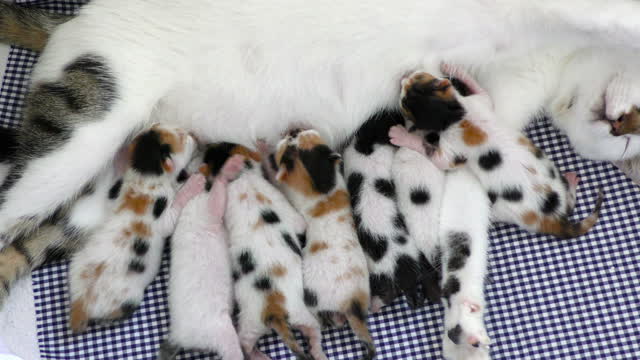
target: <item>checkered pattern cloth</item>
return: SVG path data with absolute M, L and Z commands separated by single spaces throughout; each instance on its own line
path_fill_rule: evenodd
M 601 219 L 591 232 L 577 240 L 558 240 L 550 237 L 530 234 L 513 226 L 497 224 L 491 230 L 490 262 L 486 290 L 488 306 L 486 324 L 493 343 L 491 355 L 495 359 L 640 359 L 640 272 L 638 263 L 640 258 L 640 190 L 612 165 L 584 160 L 574 154 L 568 141 L 544 120 L 531 126 L 527 134 L 565 171 L 577 171 L 582 179 L 579 189 L 575 218 L 584 218 L 593 208 L 597 190 L 601 185 L 607 193 Z M 169 270 L 169 257 L 166 251 L 160 273 L 148 288 L 142 305 L 132 318 L 117 325 L 93 327 L 86 334 L 72 335 L 67 325 L 68 311 L 67 263 L 51 264 L 36 271 L 32 274 L 37 315 L 38 337 L 42 359 L 154 359 L 159 345 L 168 330 L 167 285 Z M 429 305 L 414 312 L 400 299 L 369 318 L 369 324 L 381 359 L 441 359 L 442 305 Z M 36 59 L 35 53 L 18 48 L 12 48 L 0 95 L 0 126 L 17 126 L 31 67 Z M 330 359 L 359 359 L 361 352 L 358 342 L 348 328 L 327 330 L 323 334 L 324 349 Z M 262 339 L 258 346 L 274 359 L 293 359 L 292 353 L 272 334 Z M 72 13 L 82 1 L 37 1 L 43 8 L 66 13 Z M 211 354 L 189 353 L 180 354 L 180 359 L 211 359 Z

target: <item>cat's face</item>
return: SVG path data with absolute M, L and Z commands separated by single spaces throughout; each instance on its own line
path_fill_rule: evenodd
M 402 80 L 401 87 L 400 107 L 405 118 L 413 123 L 415 127 L 422 130 L 439 132 L 444 130 L 454 123 L 462 119 L 465 113 L 464 109 L 458 101 L 456 97 L 456 91 L 449 80 L 437 78 L 430 74 L 425 72 L 415 72 Z
M 189 133 L 184 130 L 179 128 L 156 124 L 149 130 L 136 137 L 130 146 L 129 150 L 131 154 L 131 164 L 132 168 L 143 174 L 152 175 L 161 175 L 165 173 L 172 173 L 184 169 L 190 161 L 197 146 L 195 139 Z
M 340 155 L 332 151 L 316 130 L 292 130 L 278 143 L 275 158 L 277 169 L 276 180 L 281 183 L 303 194 L 310 196 L 329 193 L 335 187 L 339 164 L 341 160 Z

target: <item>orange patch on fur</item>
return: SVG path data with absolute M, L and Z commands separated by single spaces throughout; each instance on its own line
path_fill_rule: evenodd
M 236 145 L 230 152 L 230 156 L 236 155 L 236 154 L 244 156 L 247 159 L 251 159 L 257 162 L 261 162 L 261 155 L 258 153 L 249 149 L 248 148 L 241 145 Z
M 271 266 L 270 272 L 273 276 L 278 277 L 282 277 L 286 275 L 287 273 L 287 269 L 282 265 L 279 264 L 272 267 Z
M 524 146 L 528 147 L 532 145 L 531 141 L 527 138 L 523 136 L 520 136 L 518 139 L 518 143 Z
M 535 184 L 533 188 L 535 192 L 540 193 L 548 193 L 552 191 L 552 187 L 548 184 Z
M 463 120 L 459 125 L 463 130 L 463 135 L 462 135 L 464 143 L 469 146 L 477 146 L 482 144 L 486 142 L 488 137 L 486 132 L 481 129 L 474 124 L 467 120 Z
M 125 194 L 123 202 L 118 209 L 117 212 L 128 210 L 133 212 L 138 215 L 142 215 L 146 213 L 147 210 L 152 202 L 152 199 L 148 196 L 144 194 L 137 194 L 133 189 L 128 189 Z
M 254 230 L 256 230 L 261 227 L 265 225 L 265 223 L 263 219 L 262 218 L 260 219 L 254 224 L 253 229 Z
M 205 163 L 198 168 L 198 170 L 203 176 L 208 177 L 210 174 L 210 168 Z
M 159 134 L 160 140 L 163 144 L 167 144 L 170 145 L 172 153 L 178 153 L 183 151 L 184 147 L 184 137 L 177 134 L 171 131 L 168 131 L 162 128 L 154 127 L 154 131 L 155 131 Z
M 528 172 L 529 172 L 534 175 L 538 174 L 537 173 L 537 170 L 534 168 L 530 166 L 527 166 L 526 168 Z
M 325 200 L 318 202 L 314 208 L 310 210 L 310 215 L 313 217 L 321 217 L 330 213 L 344 209 L 350 206 L 350 200 L 347 191 L 341 189 L 335 192 Z
M 302 164 L 299 159 L 296 158 L 294 168 L 290 171 L 286 171 L 283 175 L 279 180 L 282 183 L 309 197 L 319 196 L 319 193 L 314 190 L 312 181 L 310 176 L 306 169 Z
M 265 204 L 272 204 L 272 201 L 263 194 L 259 192 L 256 193 L 256 198 L 258 202 Z
M 242 200 L 246 200 L 248 198 L 248 194 L 247 193 L 243 193 L 239 195 L 239 199 Z
M 561 234 L 565 232 L 565 223 L 561 220 L 546 216 L 542 220 L 540 224 L 539 229 L 542 233 L 553 234 Z
M 362 268 L 356 267 L 351 267 L 347 272 L 343 274 L 336 278 L 336 282 L 339 282 L 349 280 L 358 277 L 366 277 L 366 273 Z
M 147 237 L 151 235 L 151 231 L 148 225 L 140 221 L 137 221 L 132 223 L 131 229 L 133 233 L 138 235 L 142 237 Z
M 81 298 L 71 303 L 70 318 L 70 327 L 73 333 L 78 333 L 83 331 L 87 328 L 89 318 L 85 308 L 84 300 Z
M 304 150 L 309 150 L 313 149 L 316 145 L 326 144 L 321 137 L 315 133 L 311 132 L 309 132 L 298 135 L 298 148 Z
M 284 320 L 288 315 L 284 305 L 286 299 L 284 295 L 279 291 L 273 291 L 266 297 L 266 301 L 265 306 L 262 312 L 262 319 L 264 324 L 268 326 L 275 321 L 280 319 Z
M 329 248 L 328 244 L 325 242 L 315 242 L 311 244 L 310 249 L 310 253 L 313 254 L 314 254 L 320 251 L 325 250 Z
M 529 212 L 525 212 L 522 216 L 522 220 L 525 224 L 530 226 L 533 225 L 538 222 L 539 218 L 537 214 L 533 211 L 527 211 Z

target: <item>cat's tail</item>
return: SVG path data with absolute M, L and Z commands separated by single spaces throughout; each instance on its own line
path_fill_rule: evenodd
M 362 291 L 357 291 L 342 311 L 345 314 L 349 324 L 355 334 L 364 346 L 364 353 L 361 360 L 371 360 L 375 358 L 376 354 L 375 346 L 367 325 L 367 319 L 369 303 L 369 298 L 368 294 Z
M 602 188 L 600 187 L 595 207 L 592 213 L 580 222 L 573 223 L 566 219 L 546 221 L 542 221 L 540 227 L 541 232 L 557 236 L 558 238 L 565 239 L 575 238 L 583 235 L 590 231 L 590 230 L 597 222 L 601 211 L 604 195 Z
M 272 291 L 267 297 L 267 302 L 262 314 L 263 322 L 266 326 L 275 330 L 285 344 L 294 354 L 297 360 L 314 360 L 311 356 L 305 353 L 301 346 L 298 343 L 294 335 L 288 320 L 288 313 L 284 306 L 285 298 L 281 292 L 277 291 Z
M 55 14 L 35 7 L 20 6 L 10 3 L 0 2 L 0 41 L 21 46 L 36 51 L 41 51 L 47 43 L 50 33 L 59 25 L 71 19 L 73 16 Z

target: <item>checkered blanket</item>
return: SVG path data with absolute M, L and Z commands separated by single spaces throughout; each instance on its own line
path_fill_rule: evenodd
M 567 140 L 543 120 L 531 126 L 527 134 L 565 171 L 577 171 L 584 182 L 579 187 L 575 218 L 584 218 L 593 207 L 597 188 L 603 185 L 606 196 L 600 221 L 588 235 L 575 240 L 557 240 L 549 237 L 529 234 L 513 226 L 497 224 L 491 230 L 490 260 L 486 290 L 488 306 L 486 322 L 490 336 L 493 340 L 492 357 L 498 359 L 640 359 L 640 270 L 638 265 L 640 257 L 640 190 L 612 165 L 584 160 L 574 154 Z M 37 270 L 32 274 L 37 315 L 38 338 L 42 359 L 154 359 L 159 345 L 168 331 L 167 285 L 169 270 L 169 254 L 165 252 L 160 273 L 147 290 L 142 305 L 132 318 L 118 325 L 93 327 L 86 334 L 72 335 L 67 325 L 69 304 L 67 282 L 68 263 L 56 263 Z M 381 359 L 437 359 L 441 357 L 442 305 L 429 305 L 414 312 L 400 299 L 369 318 L 369 324 Z M 31 67 L 37 58 L 35 53 L 14 46 L 11 51 L 0 93 L 0 126 L 17 126 Z M 324 331 L 323 344 L 329 359 L 357 359 L 360 355 L 359 343 L 348 328 Z M 274 335 L 263 338 L 258 346 L 274 359 L 293 359 L 292 355 Z M 72 13 L 84 0 L 34 1 L 39 6 L 56 12 Z M 179 359 L 210 359 L 210 354 L 184 353 Z

